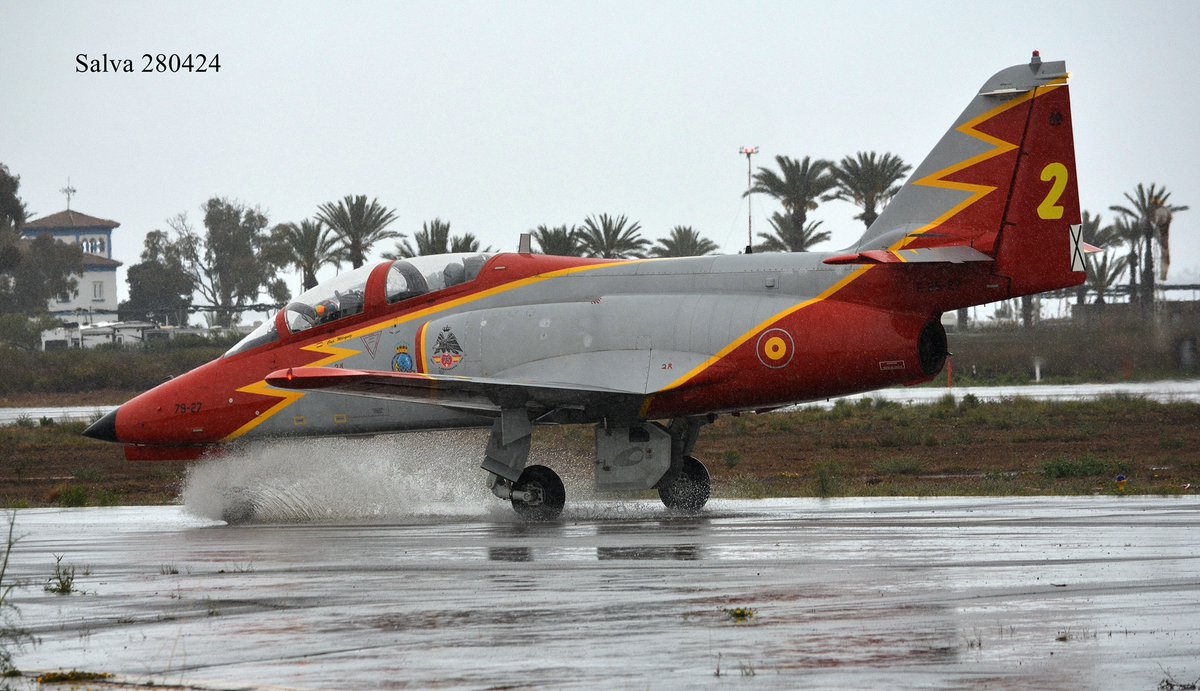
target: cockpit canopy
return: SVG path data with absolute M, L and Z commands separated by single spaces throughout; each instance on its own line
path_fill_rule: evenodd
M 390 262 L 385 285 L 385 298 L 388 305 L 475 280 L 483 266 L 492 255 L 476 253 L 457 253 L 453 254 L 419 256 Z M 362 313 L 367 306 L 367 281 L 371 274 L 379 265 L 361 267 L 339 275 L 306 291 L 284 307 L 284 323 L 289 333 L 296 334 L 317 326 Z M 226 353 L 226 357 L 278 340 L 276 318 L 265 321 Z

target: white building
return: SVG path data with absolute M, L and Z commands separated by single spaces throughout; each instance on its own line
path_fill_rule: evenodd
M 48 305 L 49 312 L 67 322 L 82 322 L 110 321 L 115 319 L 119 302 L 116 270 L 122 263 L 112 259 L 112 230 L 119 226 L 119 222 L 92 217 L 69 209 L 26 223 L 21 229 L 22 238 L 31 240 L 42 235 L 70 244 L 80 245 L 83 251 L 83 275 L 78 278 L 77 294 L 73 295 L 61 295 L 51 299 Z
M 157 326 L 148 322 L 104 322 L 85 325 L 81 323 L 77 326 L 66 326 L 42 332 L 42 350 L 51 350 L 72 347 L 85 347 L 89 348 L 104 344 L 144 344 L 147 339 L 147 332 L 157 330 Z

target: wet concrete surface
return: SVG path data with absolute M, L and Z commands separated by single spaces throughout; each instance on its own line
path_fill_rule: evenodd
M 1197 498 L 1094 497 L 994 499 L 963 498 L 716 501 L 699 517 L 673 516 L 651 501 L 576 503 L 557 524 L 524 525 L 500 504 L 469 515 L 417 516 L 347 522 L 227 526 L 169 507 L 20 510 L 10 574 L 31 584 L 14 592 L 23 625 L 42 640 L 15 657 L 22 670 L 76 669 L 111 673 L 129 685 L 151 682 L 209 688 L 359 688 L 432 687 L 671 688 L 746 685 L 775 688 L 1155 688 L 1167 675 L 1186 683 L 1200 677 L 1200 507 Z M 52 595 L 41 588 L 54 568 L 54 554 L 76 568 L 75 595 Z M 741 607 L 756 611 L 740 623 L 724 610 Z

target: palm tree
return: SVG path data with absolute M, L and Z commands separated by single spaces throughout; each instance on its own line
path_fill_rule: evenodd
M 644 258 L 646 248 L 650 241 L 640 236 L 640 224 L 635 221 L 630 224 L 625 214 L 615 218 L 603 213 L 598 216 L 587 216 L 579 233 L 579 244 L 585 256 L 611 258 Z
M 1144 240 L 1142 244 L 1143 262 L 1141 273 L 1141 297 L 1144 305 L 1151 305 L 1153 301 L 1155 274 L 1154 269 L 1153 248 L 1156 240 L 1161 249 L 1160 280 L 1165 280 L 1170 259 L 1169 248 L 1169 228 L 1175 212 L 1188 210 L 1188 206 L 1169 205 L 1171 193 L 1153 183 L 1147 188 L 1140 183 L 1136 187 L 1133 195 L 1124 193 L 1131 206 L 1114 205 L 1109 208 L 1117 212 L 1143 230 Z
M 279 263 L 285 266 L 293 266 L 302 273 L 303 286 L 301 290 L 307 290 L 317 285 L 316 273 L 325 265 L 338 266 L 342 260 L 341 251 L 338 246 L 339 238 L 319 220 L 306 219 L 299 224 L 293 223 L 279 224 L 272 229 L 272 240 L 276 245 L 282 259 Z
M 816 231 L 823 221 L 802 222 L 797 216 L 775 212 L 769 220 L 774 232 L 757 234 L 764 241 L 755 247 L 755 251 L 768 252 L 802 252 L 809 251 L 813 245 L 829 240 L 831 236 L 829 231 Z
M 1126 268 L 1128 257 L 1124 256 L 1110 259 L 1110 253 L 1106 251 L 1096 255 L 1091 255 L 1086 258 L 1088 269 L 1086 285 L 1096 296 L 1093 304 L 1105 304 L 1104 296 L 1117 282 Z
M 766 194 L 776 199 L 783 205 L 785 212 L 795 217 L 802 228 L 807 222 L 807 212 L 816 208 L 818 199 L 838 185 L 832 170 L 832 163 L 821 159 L 813 160 L 806 156 L 802 159 L 796 160 L 786 156 L 776 156 L 775 160 L 780 169 L 780 175 L 762 166 L 753 176 L 754 184 L 743 196 L 756 192 Z
M 493 252 L 492 247 L 481 248 L 481 242 L 471 233 L 466 233 L 461 236 L 453 236 L 450 238 L 449 249 L 451 253 L 484 252 Z
M 433 220 L 422 224 L 422 230 L 414 233 L 413 238 L 416 244 L 415 249 L 406 238 L 396 244 L 396 252 L 384 253 L 384 258 L 393 259 L 448 253 L 450 241 L 450 223 L 435 217 Z
M 1121 243 L 1117 234 L 1113 225 L 1101 227 L 1101 215 L 1092 215 L 1089 211 L 1083 210 L 1081 221 L 1081 241 L 1102 249 Z M 1085 304 L 1090 283 L 1086 282 L 1075 288 L 1076 304 Z
M 582 252 L 580 245 L 579 230 L 574 226 L 560 225 L 552 228 L 540 224 L 532 233 L 533 239 L 537 241 L 541 253 L 546 255 L 567 256 L 580 256 Z
M 676 226 L 672 229 L 669 237 L 659 239 L 657 245 L 650 250 L 651 255 L 658 257 L 678 257 L 699 256 L 714 253 L 718 248 L 717 244 L 702 236 L 690 226 Z
M 873 152 L 859 152 L 853 157 L 847 156 L 830 168 L 836 180 L 837 190 L 823 199 L 839 199 L 850 202 L 862 208 L 863 212 L 855 217 L 861 220 L 869 228 L 878 216 L 878 211 L 888 203 L 901 189 L 900 183 L 912 167 L 900 158 L 888 152 L 877 159 Z
M 1138 276 L 1138 255 L 1143 237 L 1143 230 L 1134 220 L 1127 218 L 1117 218 L 1110 227 L 1115 238 L 1120 242 L 1128 245 L 1128 253 L 1125 259 L 1125 266 L 1129 273 L 1129 299 L 1131 303 L 1139 301 Z
M 386 229 L 396 218 L 395 211 L 379 204 L 377 199 L 372 199 L 369 204 L 365 195 L 347 196 L 337 203 L 329 202 L 319 206 L 318 218 L 331 228 L 338 237 L 346 260 L 350 262 L 354 269 L 362 266 L 370 249 L 375 243 L 389 238 L 402 237 L 400 233 Z
M 415 248 L 406 239 L 396 244 L 396 251 L 384 253 L 383 256 L 388 259 L 397 259 L 439 254 L 467 252 L 492 252 L 492 247 L 481 248 L 481 243 L 472 233 L 466 233 L 461 236 L 451 236 L 450 231 L 450 223 L 436 218 L 431 221 L 422 224 L 422 230 L 414 234 Z

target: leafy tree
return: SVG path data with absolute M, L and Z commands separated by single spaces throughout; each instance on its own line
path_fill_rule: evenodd
M 574 226 L 560 225 L 552 228 L 545 225 L 540 225 L 532 231 L 533 238 L 537 243 L 539 250 L 542 254 L 560 256 L 580 256 L 583 250 L 580 246 L 578 229 Z
M 170 239 L 169 234 L 161 230 L 154 230 L 147 234 L 139 263 L 129 267 L 126 280 L 129 286 L 129 298 L 120 304 L 119 309 L 122 319 L 134 319 L 159 322 L 179 326 L 186 324 L 195 286 L 191 277 L 185 269 L 180 250 Z
M 18 313 L 0 313 L 0 346 L 5 346 L 27 351 L 35 351 L 41 349 L 41 336 L 44 331 L 63 326 L 62 322 L 55 318 L 48 315 L 33 317 Z
M 838 189 L 824 199 L 839 199 L 850 202 L 862 208 L 863 212 L 856 216 L 869 228 L 878 216 L 878 212 L 901 190 L 900 183 L 912 168 L 899 157 L 888 152 L 877 158 L 876 152 L 859 152 L 853 157 L 847 156 L 830 168 Z
M 640 258 L 645 256 L 645 252 L 650 241 L 640 236 L 640 225 L 637 221 L 630 223 L 625 215 L 613 217 L 603 213 L 598 216 L 587 216 L 579 233 L 579 244 L 585 256 L 611 258 Z
M 1186 210 L 1190 207 L 1169 204 L 1171 193 L 1153 183 L 1147 188 L 1139 182 L 1133 194 L 1125 193 L 1130 206 L 1114 205 L 1109 208 L 1142 230 L 1143 240 L 1141 244 L 1143 264 L 1141 271 L 1140 297 L 1144 305 L 1152 305 L 1154 298 L 1155 270 L 1153 249 L 1156 243 L 1161 250 L 1160 280 L 1165 280 L 1170 259 L 1169 248 L 1169 231 L 1174 213 Z
M 276 225 L 271 232 L 273 263 L 296 268 L 302 275 L 302 290 L 307 290 L 317 285 L 316 273 L 325 265 L 337 267 L 341 261 L 340 238 L 320 220 L 305 219 L 300 224 L 288 223 Z
M 76 276 L 82 275 L 82 250 L 77 246 L 55 241 L 48 235 L 42 235 L 31 241 L 21 241 L 20 229 L 27 220 L 27 210 L 19 195 L 20 177 L 12 174 L 4 164 L 0 163 L 0 312 L 28 315 L 41 315 L 47 313 L 47 304 L 50 299 L 61 294 L 75 294 L 78 283 Z
M 20 176 L 12 175 L 5 164 L 0 163 L 0 226 L 5 226 L 14 230 L 24 225 L 27 217 L 27 210 L 25 205 L 18 195 Z
M 784 156 L 776 156 L 775 160 L 780 169 L 780 174 L 761 166 L 753 176 L 754 184 L 743 196 L 753 193 L 761 193 L 773 197 L 783 205 L 785 212 L 796 219 L 799 227 L 804 228 L 807 222 L 807 212 L 815 209 L 820 198 L 838 185 L 834 175 L 832 162 L 820 159 L 814 160 L 807 156 L 799 160 Z
M 19 251 L 19 261 L 6 272 L 6 276 L 0 276 L 0 312 L 19 313 L 32 316 L 47 313 L 47 302 L 55 296 L 76 294 L 79 276 L 83 273 L 81 248 L 77 245 L 64 243 L 53 239 L 47 234 L 42 234 L 30 242 L 17 244 Z
M 21 262 L 21 254 L 18 247 L 19 229 L 26 222 L 27 212 L 25 205 L 18 195 L 20 177 L 12 175 L 4 164 L 0 162 L 0 273 L 6 273 L 16 267 Z
M 710 240 L 699 235 L 699 233 L 690 226 L 675 226 L 668 237 L 659 239 L 656 246 L 650 250 L 651 255 L 659 257 L 677 257 L 698 256 L 712 253 L 718 250 L 718 246 Z
M 395 211 L 379 204 L 376 198 L 368 203 L 365 195 L 347 196 L 337 203 L 330 202 L 320 205 L 318 218 L 333 230 L 340 240 L 344 257 L 355 269 L 362 266 L 372 246 L 383 240 L 402 236 L 399 232 L 388 230 L 388 226 L 396 219 Z
M 256 301 L 264 287 L 275 303 L 287 302 L 287 290 L 282 279 L 273 277 L 275 266 L 271 260 L 270 235 L 266 232 L 267 218 L 258 208 L 248 208 L 241 203 L 223 198 L 212 198 L 203 205 L 205 233 L 201 234 L 188 221 L 183 213 L 167 221 L 177 235 L 175 244 L 185 270 L 204 299 L 214 306 L 214 314 L 209 316 L 210 323 L 224 327 L 236 324 L 238 313 Z
M 830 231 L 816 231 L 823 221 L 805 222 L 796 215 L 775 212 L 769 220 L 773 233 L 758 233 L 763 242 L 755 247 L 756 251 L 767 252 L 802 252 L 809 251 L 813 245 L 829 240 L 831 236 Z

